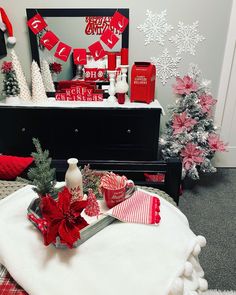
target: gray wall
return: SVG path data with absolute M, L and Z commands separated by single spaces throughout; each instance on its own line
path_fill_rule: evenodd
M 194 56 L 187 54 L 183 54 L 184 59 L 181 63 L 179 70 L 181 75 L 185 74 L 188 69 L 189 62 L 197 63 L 204 73 L 204 76 L 212 81 L 212 88 L 213 94 L 217 94 L 219 80 L 228 26 L 232 0 L 166 0 L 147 0 L 143 1 L 127 0 L 122 0 L 118 1 L 112 0 L 102 0 L 98 1 L 92 0 L 66 0 L 52 0 L 48 1 L 30 0 L 1 0 L 1 6 L 5 8 L 12 22 L 17 40 L 15 49 L 19 56 L 24 68 L 28 81 L 30 81 L 30 70 L 31 56 L 28 35 L 28 30 L 26 24 L 26 17 L 25 8 L 42 8 L 47 7 L 88 8 L 95 7 L 114 8 L 121 7 L 130 9 L 130 65 L 135 61 L 148 61 L 151 57 L 160 55 L 164 47 L 155 43 L 145 46 L 143 33 L 137 30 L 137 25 L 144 23 L 146 8 L 158 13 L 167 8 L 167 15 L 168 23 L 177 28 L 178 21 L 182 21 L 186 24 L 191 24 L 198 19 L 199 23 L 199 30 L 201 34 L 205 36 L 206 40 L 200 43 L 197 47 L 197 54 Z M 164 87 L 158 80 L 156 91 L 156 95 L 161 104 L 165 107 L 169 104 L 174 102 L 175 100 L 172 94 L 172 86 L 174 79 L 170 79 Z M 172 54 L 175 54 L 175 48 L 172 43 L 166 41 L 166 46 Z M 168 37 L 172 36 L 174 31 L 168 33 Z

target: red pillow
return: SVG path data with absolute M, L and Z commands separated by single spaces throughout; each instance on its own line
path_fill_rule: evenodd
M 160 173 L 152 174 L 144 173 L 145 179 L 148 182 L 154 182 L 161 183 L 165 182 L 165 175 L 164 173 Z
M 12 180 L 16 178 L 18 176 L 33 162 L 33 158 L 31 157 L 22 157 L 10 156 L 0 155 L 0 179 L 5 180 Z

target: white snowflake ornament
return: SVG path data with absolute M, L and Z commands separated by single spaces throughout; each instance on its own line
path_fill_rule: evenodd
M 174 76 L 175 77 L 179 75 L 178 70 L 177 72 L 179 61 L 180 63 L 181 57 L 178 56 L 174 57 L 172 57 L 170 56 L 167 48 L 166 47 L 160 57 L 152 57 L 151 59 L 152 63 L 156 66 L 157 71 L 156 74 L 158 78 L 160 78 L 162 84 L 164 85 L 166 84 L 168 79 Z
M 169 40 L 175 44 L 177 48 L 176 52 L 178 56 L 179 55 L 183 52 L 187 53 L 187 52 L 193 55 L 195 55 L 196 51 L 196 48 L 195 50 L 197 44 L 205 39 L 205 37 L 199 34 L 197 29 L 199 24 L 198 20 L 191 25 L 184 25 L 184 23 L 179 21 L 178 28 L 176 35 L 172 36 Z
M 147 10 L 146 14 L 147 16 L 145 22 L 137 27 L 141 32 L 144 32 L 145 38 L 145 45 L 149 44 L 152 42 L 156 41 L 158 44 L 163 45 L 165 40 L 164 38 L 168 32 L 172 30 L 173 28 L 171 25 L 167 24 L 166 16 L 168 11 L 164 10 L 159 14 L 151 12 L 153 11 Z

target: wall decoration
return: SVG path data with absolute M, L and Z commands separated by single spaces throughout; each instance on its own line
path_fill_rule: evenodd
M 105 30 L 108 29 L 112 30 L 115 34 L 119 34 L 119 33 L 115 28 L 111 27 L 110 22 L 112 18 L 113 17 L 103 16 L 87 16 L 85 20 L 87 23 L 85 30 L 85 34 L 90 35 L 102 35 Z
M 47 27 L 47 23 L 45 21 L 39 13 L 38 12 L 35 16 L 30 19 L 29 19 L 27 23 L 29 27 L 34 34 L 37 34 Z
M 88 47 L 90 52 L 94 59 L 96 61 L 104 57 L 106 54 L 100 42 L 98 41 L 94 43 Z
M 119 38 L 109 29 L 107 29 L 102 35 L 100 38 L 111 50 L 116 44 L 119 40 Z
M 87 64 L 86 49 L 84 48 L 78 48 L 73 50 L 73 54 L 74 64 L 76 65 L 80 64 L 81 65 L 85 65 Z
M 56 51 L 54 55 L 56 58 L 60 59 L 65 62 L 66 62 L 69 56 L 72 49 L 72 47 L 62 42 L 59 42 L 58 46 L 57 47 Z
M 189 53 L 194 56 L 196 52 L 196 46 L 197 44 L 205 39 L 205 37 L 199 34 L 198 30 L 199 22 L 197 21 L 195 22 L 191 25 L 184 25 L 184 23 L 180 21 L 178 25 L 178 29 L 176 35 L 175 35 L 168 39 L 175 44 L 177 48 L 176 52 L 179 56 L 182 52 Z
M 179 75 L 178 70 L 177 72 L 179 61 L 180 63 L 181 58 L 180 56 L 172 57 L 169 54 L 169 52 L 167 48 L 166 47 L 160 57 L 152 57 L 151 59 L 152 63 L 156 66 L 157 70 L 157 77 L 160 78 L 162 84 L 164 85 L 166 84 L 168 79 L 174 76 L 175 77 Z
M 39 40 L 39 47 L 48 48 L 46 49 L 50 50 L 58 43 L 56 51 L 54 56 L 63 61 L 66 62 L 73 48 L 67 44 L 63 43 L 53 32 L 49 30 L 47 24 L 39 13 L 38 13 L 30 18 L 27 23 L 32 32 L 36 35 Z M 102 34 L 100 38 L 111 50 L 120 39 L 115 35 L 114 31 L 121 33 L 123 33 L 129 23 L 129 19 L 120 13 L 121 12 L 116 11 L 112 17 L 108 17 L 110 21 L 109 23 L 109 27 L 105 27 L 103 22 L 107 17 L 87 17 L 85 21 L 91 22 L 90 25 L 95 21 L 96 24 L 100 24 L 101 19 L 102 21 L 102 31 L 98 31 Z M 100 41 L 97 41 L 87 47 L 95 61 L 103 58 L 106 54 L 106 53 Z M 75 64 L 79 64 L 79 56 L 74 57 Z M 95 34 L 95 28 L 93 31 L 86 34 Z M 77 48 L 74 52 L 74 53 L 78 54 Z M 84 61 L 83 64 L 87 64 Z
M 19 83 L 20 92 L 19 96 L 22 102 L 29 103 L 31 102 L 31 93 L 28 86 L 25 76 L 20 63 L 19 59 L 14 50 L 11 51 L 11 56 L 13 67 L 15 71 L 18 83 Z
M 127 26 L 129 22 L 129 19 L 122 15 L 120 12 L 116 11 L 113 16 L 110 22 L 110 26 L 114 28 L 121 33 L 123 33 Z
M 48 31 L 41 37 L 39 43 L 40 41 L 40 44 L 47 48 L 49 51 L 52 50 L 59 41 L 59 39 L 53 32 L 49 31 Z
M 165 40 L 164 38 L 168 32 L 172 30 L 173 28 L 171 25 L 167 24 L 166 15 L 167 17 L 167 11 L 165 10 L 159 14 L 151 12 L 153 11 L 147 10 L 146 14 L 147 18 L 146 18 L 145 22 L 137 27 L 141 32 L 144 32 L 145 38 L 145 45 L 147 45 L 151 43 L 152 42 L 156 42 L 161 45 L 164 45 Z

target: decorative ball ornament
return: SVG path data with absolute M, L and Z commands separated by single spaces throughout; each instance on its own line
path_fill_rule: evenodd
M 171 295 L 182 295 L 183 293 L 184 287 L 184 283 L 182 279 L 181 278 L 177 278 L 174 282 L 171 287 Z

